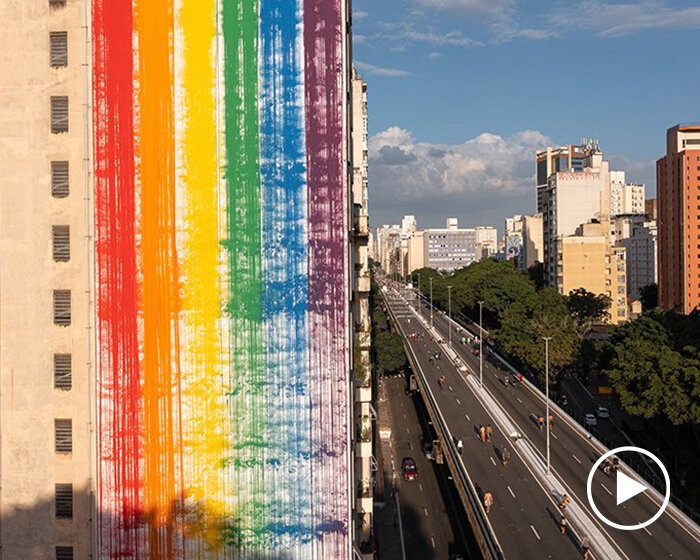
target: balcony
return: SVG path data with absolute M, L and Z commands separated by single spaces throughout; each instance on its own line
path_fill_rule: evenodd
M 365 273 L 362 275 L 358 275 L 356 279 L 356 291 L 362 293 L 370 293 L 370 278 L 369 274 Z
M 356 215 L 355 218 L 355 222 L 354 227 L 355 231 L 355 235 L 359 237 L 369 237 L 369 217 L 366 215 Z
M 372 389 L 371 384 L 367 383 L 362 385 L 356 385 L 354 390 L 355 402 L 361 403 L 364 402 L 371 402 L 372 398 Z

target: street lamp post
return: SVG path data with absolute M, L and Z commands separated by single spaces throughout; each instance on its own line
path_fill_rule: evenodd
M 420 293 L 421 295 L 420 286 L 421 286 L 420 279 L 420 273 L 417 274 L 418 278 L 418 288 L 416 294 L 416 312 L 420 312 Z
M 452 286 L 448 284 L 448 345 L 451 349 L 452 345 L 451 344 L 451 291 Z
M 549 412 L 550 408 L 549 397 L 549 350 L 548 352 L 550 337 L 544 337 L 545 345 L 545 358 L 546 366 L 545 370 L 546 402 L 546 424 L 547 428 L 546 437 L 546 451 L 547 473 L 548 475 L 550 472 L 550 417 Z
M 433 279 L 431 276 L 430 281 L 430 318 L 431 330 L 433 327 L 433 291 L 432 287 L 433 283 Z
M 483 338 L 482 315 L 483 301 L 479 301 L 479 336 L 480 334 L 479 342 L 480 348 L 479 353 L 480 383 L 481 387 L 483 388 Z

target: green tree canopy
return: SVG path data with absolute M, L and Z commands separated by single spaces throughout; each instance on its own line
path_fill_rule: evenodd
M 578 334 L 582 339 L 589 332 L 594 324 L 604 321 L 609 315 L 608 310 L 611 303 L 611 298 L 604 294 L 596 294 L 588 291 L 583 288 L 579 288 L 571 291 L 565 299 L 567 307 L 575 323 Z

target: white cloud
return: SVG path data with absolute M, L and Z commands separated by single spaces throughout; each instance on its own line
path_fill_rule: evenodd
M 354 63 L 357 68 L 367 74 L 372 75 L 388 77 L 403 77 L 411 75 L 411 73 L 407 71 L 399 69 L 382 67 L 359 61 L 355 61 Z
M 417 142 L 409 131 L 398 127 L 391 127 L 371 137 L 369 145 L 371 181 L 373 185 L 373 203 L 401 201 L 428 202 L 440 196 L 465 195 L 499 198 L 522 194 L 534 188 L 534 151 L 552 143 L 539 131 L 524 131 L 505 138 L 491 133 L 483 133 L 460 144 L 445 144 Z
M 368 12 L 361 10 L 356 10 L 358 11 L 353 11 L 352 16 L 353 20 L 360 20 L 365 18 L 369 16 Z
M 580 27 L 597 30 L 600 36 L 618 37 L 649 29 L 700 29 L 700 7 L 673 8 L 668 3 L 654 0 L 644 0 L 640 2 L 612 4 L 595 0 L 584 0 L 576 5 L 575 9 L 564 6 L 555 11 L 551 21 L 555 27 L 564 28 Z
M 440 52 L 434 51 L 432 52 L 430 52 L 427 56 L 427 58 L 431 60 L 435 60 L 440 59 L 442 55 Z
M 492 22 L 511 18 L 515 7 L 515 0 L 415 0 L 419 6 L 451 12 Z

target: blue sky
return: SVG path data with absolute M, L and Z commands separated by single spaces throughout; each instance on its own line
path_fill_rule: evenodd
M 591 0 L 353 0 L 354 58 L 369 87 L 371 213 L 373 225 L 398 222 L 404 213 L 417 214 L 420 227 L 441 225 L 446 214 L 457 215 L 463 225 L 493 224 L 501 228 L 505 215 L 534 212 L 533 159 L 537 148 L 578 142 L 581 137 L 596 137 L 614 168 L 626 170 L 630 180 L 647 183 L 647 197 L 654 196 L 654 161 L 665 152 L 665 129 L 679 122 L 700 121 L 700 4 L 684 0 L 649 0 L 635 3 Z

